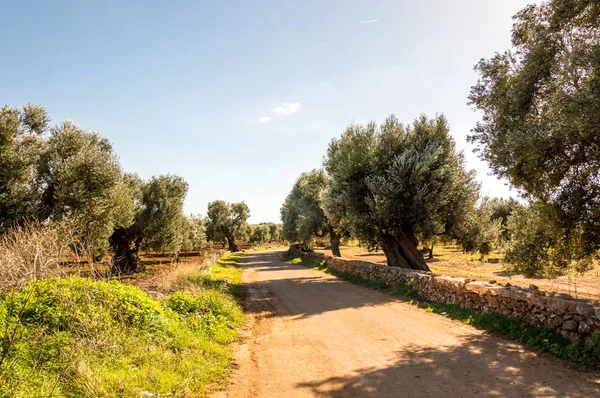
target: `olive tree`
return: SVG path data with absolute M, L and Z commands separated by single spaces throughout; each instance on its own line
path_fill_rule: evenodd
M 491 198 L 487 199 L 487 203 L 491 210 L 491 220 L 499 220 L 502 231 L 501 236 L 503 243 L 510 241 L 510 231 L 508 223 L 510 217 L 515 210 L 523 206 L 518 201 L 513 198 Z
M 248 236 L 249 228 L 247 221 L 250 215 L 250 211 L 248 207 L 244 202 L 234 203 L 227 203 L 222 200 L 216 200 L 208 204 L 208 208 L 206 220 L 206 232 L 209 239 L 213 241 L 227 241 L 230 252 L 238 252 L 240 249 L 236 242 L 236 239 L 242 239 Z
M 270 236 L 269 242 L 276 241 L 281 241 L 282 239 L 282 227 L 280 224 L 272 223 L 266 223 L 269 227 L 269 238 Z
M 153 177 L 147 182 L 142 181 L 137 175 L 129 174 L 126 179 L 135 209 L 134 221 L 125 227 L 115 229 L 110 240 L 114 252 L 112 266 L 114 273 L 128 273 L 142 270 L 138 254 L 141 247 L 160 249 L 169 248 L 173 253 L 176 261 L 184 241 L 184 227 L 185 217 L 183 213 L 183 204 L 187 191 L 188 185 L 180 176 L 164 175 Z
M 502 220 L 494 215 L 494 202 L 491 202 L 487 197 L 482 199 L 480 204 L 474 211 L 467 214 L 463 221 L 453 231 L 454 236 L 461 245 L 464 252 L 468 252 L 472 253 L 479 252 L 482 259 L 500 244 L 502 231 Z
M 386 254 L 388 265 L 421 270 L 429 270 L 422 255 L 417 249 L 416 231 L 421 231 L 431 236 L 449 231 L 460 223 L 472 209 L 478 195 L 479 186 L 474 180 L 474 171 L 466 172 L 462 155 L 456 152 L 454 140 L 450 137 L 447 121 L 442 115 L 432 118 L 421 116 L 411 125 L 404 125 L 392 114 L 380 127 L 372 122 L 366 125 L 353 124 L 347 128 L 341 137 L 331 141 L 323 164 L 332 181 L 325 202 L 326 214 L 343 221 L 354 235 L 369 248 L 381 247 Z
M 43 223 L 68 221 L 74 228 L 75 247 L 84 249 L 92 256 L 106 249 L 109 237 L 114 229 L 129 224 L 133 216 L 133 208 L 120 165 L 109 141 L 95 132 L 86 132 L 69 120 L 49 129 L 50 118 L 44 108 L 29 104 L 22 108 L 3 107 L 0 113 L 0 230 L 4 231 L 13 223 L 19 223 L 26 219 Z
M 324 171 L 315 169 L 307 173 L 302 173 L 295 183 L 292 189 L 286 198 L 281 210 L 282 228 L 283 236 L 289 241 L 302 241 L 305 246 L 309 246 L 309 241 L 314 237 L 324 237 L 328 234 L 333 255 L 340 256 L 340 247 L 341 234 L 325 214 L 322 201 L 324 193 L 329 186 L 329 179 Z
M 206 226 L 203 218 L 199 215 L 192 215 L 183 217 L 183 237 L 182 250 L 186 251 L 190 251 L 204 247 L 207 242 L 206 235 Z
M 250 226 L 252 231 L 249 238 L 250 243 L 262 244 L 270 241 L 271 238 L 269 225 L 265 223 Z
M 528 214 L 543 224 L 539 233 L 526 234 L 521 231 L 535 229 L 527 219 L 513 224 L 521 230 L 513 238 L 518 247 L 532 247 L 542 244 L 534 250 L 515 250 L 507 259 L 528 269 L 565 268 L 575 264 L 580 270 L 591 266 L 593 257 L 600 245 L 600 148 L 597 144 L 600 133 L 600 14 L 600 3 L 593 0 L 551 0 L 538 5 L 530 5 L 515 15 L 512 33 L 512 48 L 489 59 L 482 60 L 475 66 L 481 78 L 471 90 L 469 103 L 483 113 L 482 120 L 475 126 L 469 139 L 478 145 L 481 158 L 487 160 L 495 174 L 508 179 L 531 203 L 529 210 L 520 210 L 518 215 Z
M 39 157 L 43 150 L 45 143 L 42 135 L 47 132 L 50 119 L 46 111 L 41 106 L 29 104 L 21 108 L 16 108 L 6 105 L 0 109 L 0 233 L 4 232 L 16 223 L 20 223 L 27 219 L 35 219 L 40 197 L 40 190 L 35 182 L 36 168 Z
M 114 230 L 130 224 L 133 217 L 133 206 L 129 189 L 124 179 L 120 165 L 109 141 L 95 132 L 86 132 L 68 120 L 51 129 L 45 149 L 38 159 L 37 172 L 37 184 L 41 191 L 41 199 L 37 211 L 37 217 L 41 220 L 58 220 L 71 219 L 77 226 L 79 239 L 83 247 L 93 254 L 97 251 L 106 249 L 109 238 Z

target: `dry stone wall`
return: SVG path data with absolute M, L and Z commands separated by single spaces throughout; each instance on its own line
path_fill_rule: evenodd
M 412 285 L 423 299 L 457 305 L 469 309 L 499 314 L 524 321 L 532 325 L 548 328 L 556 331 L 564 337 L 576 342 L 592 343 L 594 333 L 600 334 L 600 302 L 577 299 L 567 295 L 541 291 L 532 285 L 529 289 L 516 286 L 504 285 L 438 275 L 430 272 L 417 271 L 354 260 L 349 260 L 312 252 L 305 252 L 293 244 L 288 251 L 293 255 L 305 257 L 318 262 L 325 261 L 328 268 L 369 279 L 383 280 L 388 286 L 395 286 L 399 284 Z

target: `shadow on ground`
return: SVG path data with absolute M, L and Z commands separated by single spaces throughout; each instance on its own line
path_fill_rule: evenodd
M 523 352 L 517 345 L 484 335 L 480 336 L 470 336 L 463 337 L 461 344 L 456 346 L 434 348 L 415 345 L 407 345 L 401 350 L 394 353 L 395 360 L 388 367 L 378 369 L 366 368 L 356 370 L 354 375 L 346 377 L 329 377 L 313 382 L 298 384 L 298 388 L 309 388 L 319 396 L 326 397 L 470 397 L 474 396 L 487 397 L 600 397 L 600 386 L 597 381 L 599 374 L 579 372 L 567 368 L 565 363 L 565 373 L 556 378 L 556 372 L 544 371 L 552 364 L 557 365 L 557 361 L 528 352 Z M 575 372 L 579 373 L 577 379 L 569 377 Z
M 320 273 L 310 277 L 292 277 L 276 271 L 307 270 L 305 266 L 280 261 L 281 252 L 266 253 L 248 253 L 241 258 L 240 263 L 242 268 L 249 266 L 259 271 L 274 272 L 273 278 L 244 284 L 247 290 L 261 293 L 253 300 L 262 302 L 260 306 L 249 306 L 248 311 L 263 311 L 267 307 L 271 308 L 271 313 L 262 316 L 271 317 L 283 315 L 289 316 L 308 317 L 342 309 L 384 305 L 391 302 L 396 302 L 400 300 L 383 293 L 367 289 L 333 277 L 324 278 L 325 274 Z M 338 286 L 344 284 L 344 289 L 332 289 L 332 286 Z
M 296 384 L 298 390 L 308 389 L 318 396 L 327 397 L 453 397 L 591 397 L 600 396 L 600 374 L 569 368 L 569 364 L 546 355 L 537 354 L 497 336 L 477 332 L 458 335 L 458 343 L 450 345 L 437 345 L 435 341 L 425 340 L 420 345 L 419 336 L 404 344 L 389 335 L 390 346 L 395 348 L 385 366 L 376 368 L 365 367 L 349 372 L 340 368 L 339 373 L 346 376 L 324 375 L 322 379 Z M 281 252 L 267 253 L 249 253 L 242 257 L 241 266 L 269 272 L 267 279 L 260 282 L 249 283 L 248 287 L 260 293 L 254 299 L 258 305 L 253 307 L 265 317 L 289 316 L 301 319 L 343 309 L 382 306 L 400 299 L 334 278 L 325 278 L 321 275 L 297 277 L 292 273 L 275 272 L 286 270 L 307 270 L 303 266 L 279 262 Z M 423 316 L 437 316 L 423 312 Z M 343 284 L 343 289 L 332 288 Z

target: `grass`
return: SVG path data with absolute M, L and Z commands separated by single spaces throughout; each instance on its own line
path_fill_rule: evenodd
M 497 314 L 481 312 L 463 308 L 457 305 L 419 299 L 417 288 L 412 283 L 396 285 L 391 287 L 382 280 L 371 280 L 355 275 L 327 268 L 325 261 L 317 262 L 310 259 L 297 257 L 285 253 L 284 259 L 302 265 L 331 274 L 345 280 L 365 287 L 382 291 L 425 310 L 425 311 L 454 319 L 484 330 L 506 336 L 540 352 L 546 352 L 560 358 L 568 359 L 582 366 L 596 368 L 600 367 L 600 336 L 595 335 L 593 344 L 585 346 L 566 339 L 552 330 L 532 326 L 522 321 Z
M 167 395 L 175 397 L 203 396 L 222 385 L 228 376 L 232 358 L 231 342 L 236 338 L 236 328 L 242 321 L 243 314 L 236 297 L 240 294 L 241 271 L 237 266 L 238 254 L 224 256 L 207 269 L 179 274 L 168 288 L 171 293 L 160 300 L 154 299 L 139 288 L 116 281 L 103 282 L 75 276 L 64 278 L 53 277 L 25 283 L 20 289 L 6 290 L 0 296 L 0 397 L 68 396 L 89 397 L 130 397 Z

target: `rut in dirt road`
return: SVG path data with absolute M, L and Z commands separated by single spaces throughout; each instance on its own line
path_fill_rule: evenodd
M 237 350 L 238 369 L 234 373 L 228 395 L 232 397 L 455 397 L 489 396 L 510 397 L 600 397 L 600 374 L 570 368 L 566 362 L 532 352 L 519 345 L 441 316 L 429 313 L 382 293 L 351 284 L 321 272 L 281 261 L 282 251 L 248 253 L 241 258 L 245 283 L 248 289 L 247 308 L 251 315 L 247 339 Z

